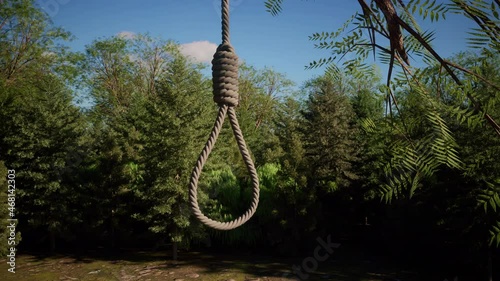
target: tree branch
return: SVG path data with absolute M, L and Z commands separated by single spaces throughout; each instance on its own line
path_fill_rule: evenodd
M 405 22 L 398 17 L 396 17 L 397 22 L 402 27 L 414 37 L 420 44 L 432 54 L 445 69 L 456 83 L 460 86 L 463 86 L 463 84 L 460 80 L 455 74 L 450 67 L 425 40 L 421 37 L 419 33 L 418 33 Z M 500 138 L 500 127 L 491 116 L 486 113 L 485 112 L 484 117 L 493 128 Z M 481 111 L 481 105 L 467 92 L 467 96 L 471 101 L 474 105 L 474 109 L 476 113 Z
M 494 84 L 485 78 L 476 73 L 473 72 L 461 66 L 449 61 L 445 60 L 443 60 L 444 63 L 460 70 L 479 79 L 485 83 L 500 91 L 500 86 Z

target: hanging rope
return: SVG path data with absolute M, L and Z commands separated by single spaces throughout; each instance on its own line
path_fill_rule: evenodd
M 222 0 L 222 43 L 219 45 L 212 61 L 213 90 L 214 100 L 219 106 L 218 114 L 213 128 L 192 172 L 189 188 L 189 199 L 192 211 L 196 217 L 204 224 L 218 230 L 230 230 L 240 226 L 250 219 L 257 209 L 259 198 L 259 180 L 252 160 L 246 146 L 236 115 L 234 107 L 238 105 L 239 98 L 238 89 L 238 58 L 229 40 L 229 0 Z M 251 178 L 253 193 L 252 201 L 249 209 L 242 215 L 233 221 L 227 222 L 220 222 L 210 219 L 202 213 L 198 205 L 197 198 L 197 191 L 198 181 L 203 167 L 216 142 L 227 113 L 229 117 L 230 123 L 241 154 Z

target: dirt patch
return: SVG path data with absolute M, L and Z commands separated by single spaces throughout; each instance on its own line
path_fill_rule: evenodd
M 364 281 L 403 280 L 407 281 L 420 280 L 415 274 L 401 271 L 384 269 L 379 265 L 368 263 L 345 264 L 331 260 L 324 261 L 313 271 L 307 272 L 301 269 L 300 273 L 296 271 L 305 259 L 281 259 L 258 256 L 211 255 L 199 253 L 182 253 L 177 262 L 169 260 L 162 253 L 154 252 L 138 252 L 115 256 L 98 256 L 76 257 L 64 256 L 42 257 L 34 255 L 18 255 L 16 262 L 16 274 L 7 272 L 8 266 L 4 260 L 0 265 L 0 280 L 29 281 L 50 281 L 97 280 L 110 281 L 117 280 L 130 281 L 141 280 L 148 281 L 165 280 L 188 281 L 202 280 L 211 281 L 264 281 L 295 280 L 299 279 L 308 280 Z

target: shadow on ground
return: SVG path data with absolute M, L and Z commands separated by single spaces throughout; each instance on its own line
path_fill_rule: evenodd
M 82 255 L 58 255 L 50 256 L 42 254 L 27 254 L 19 255 L 16 259 L 16 273 L 12 274 L 7 271 L 8 265 L 4 259 L 0 265 L 0 280 L 34 280 L 38 281 L 51 280 L 104 280 L 108 281 L 117 280 L 175 280 L 179 281 L 202 280 L 266 281 L 287 280 L 312 280 L 361 281 L 415 281 L 419 280 L 432 281 L 443 281 L 444 278 L 436 279 L 421 276 L 414 272 L 395 267 L 382 258 L 372 257 L 368 259 L 358 252 L 354 253 L 351 249 L 340 248 L 327 259 L 322 261 L 315 260 L 313 256 L 298 258 L 281 258 L 241 253 L 212 254 L 199 252 L 179 252 L 178 260 L 174 261 L 164 252 L 150 252 L 127 250 L 111 253 L 95 251 Z

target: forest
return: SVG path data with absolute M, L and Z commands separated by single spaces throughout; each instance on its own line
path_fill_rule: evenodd
M 95 250 L 109 252 L 128 249 L 161 251 L 167 260 L 183 259 L 178 254 L 194 251 L 231 253 L 235 251 L 280 257 L 304 257 L 312 254 L 319 237 L 340 243 L 340 248 L 356 249 L 368 256 L 382 256 L 397 265 L 413 267 L 439 280 L 459 276 L 458 280 L 500 280 L 500 63 L 500 5 L 499 1 L 455 0 L 441 4 L 431 1 L 360 1 L 360 10 L 336 32 L 314 34 L 308 39 L 334 55 L 311 62 L 308 68 L 325 67 L 325 73 L 300 86 L 273 68 L 257 68 L 246 62 L 239 66 L 239 102 L 236 113 L 260 180 L 260 201 L 255 215 L 241 227 L 230 231 L 211 230 L 194 218 L 189 207 L 188 186 L 191 172 L 211 130 L 218 108 L 212 98 L 212 78 L 202 72 L 209 66 L 189 60 L 174 41 L 140 34 L 132 38 L 113 36 L 90 41 L 83 52 L 72 51 L 66 44 L 73 35 L 52 23 L 48 15 L 31 0 L 0 1 L 0 142 L 1 206 L 0 251 L 3 259 L 9 252 L 9 219 L 16 218 L 16 253 L 72 254 Z M 221 221 L 231 221 L 246 211 L 252 197 L 251 182 L 227 119 L 203 170 L 198 187 L 198 204 L 208 217 Z M 478 24 L 470 34 L 470 48 L 445 59 L 428 45 L 434 35 L 419 30 L 413 17 L 442 22 L 446 13 L 456 13 Z M 271 17 L 286 13 L 285 1 L 261 1 Z M 397 7 L 396 31 L 405 35 L 399 41 L 386 6 Z M 425 61 L 425 67 L 410 67 L 406 53 Z M 369 61 L 376 54 L 377 62 L 389 66 L 389 77 Z M 336 65 L 335 57 L 354 52 L 355 58 Z

